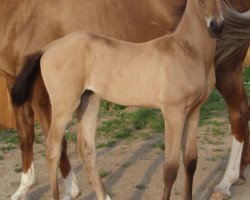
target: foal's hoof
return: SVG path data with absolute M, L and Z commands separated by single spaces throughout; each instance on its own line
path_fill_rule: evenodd
M 210 198 L 210 200 L 226 200 L 230 198 L 230 196 L 226 194 L 224 194 L 220 192 L 213 192 Z

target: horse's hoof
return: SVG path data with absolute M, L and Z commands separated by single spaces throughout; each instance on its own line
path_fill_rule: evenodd
M 224 194 L 220 192 L 213 192 L 210 198 L 210 200 L 226 200 L 230 198 L 230 196 L 226 194 Z
M 25 186 L 21 185 L 20 186 L 18 190 L 12 195 L 10 199 L 13 200 L 26 200 L 26 195 L 27 193 L 34 184 L 35 186 L 35 181 L 32 182 Z
M 12 195 L 10 199 L 13 200 L 25 200 L 25 196 L 19 196 L 15 194 L 13 195 Z
M 77 180 L 75 176 L 73 171 L 71 171 L 67 177 L 68 178 L 64 179 L 65 189 L 65 194 L 63 200 L 72 200 L 76 199 L 79 195 L 80 197 L 80 189 L 78 185 Z
M 78 191 L 76 191 L 72 194 L 70 196 L 66 194 L 63 199 L 64 200 L 73 200 L 77 199 L 80 195 L 81 193 L 79 189 Z
M 241 185 L 246 183 L 246 178 L 245 180 L 244 176 L 243 176 L 239 178 L 235 184 L 237 185 Z

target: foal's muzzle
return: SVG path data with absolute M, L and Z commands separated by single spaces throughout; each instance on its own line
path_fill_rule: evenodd
M 210 36 L 213 38 L 217 38 L 222 36 L 222 32 L 225 26 L 224 18 L 223 20 L 219 20 L 213 19 L 210 24 L 209 29 Z

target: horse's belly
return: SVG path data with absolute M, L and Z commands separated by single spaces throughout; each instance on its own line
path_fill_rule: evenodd
M 138 106 L 149 107 L 160 108 L 159 95 L 158 88 L 152 84 L 148 86 L 148 85 L 144 87 L 142 86 L 135 85 L 132 83 L 121 83 L 111 82 L 113 83 L 103 84 L 92 84 L 88 86 L 87 85 L 87 89 L 91 90 L 96 93 L 96 94 L 102 98 L 112 102 L 115 103 L 128 106 Z

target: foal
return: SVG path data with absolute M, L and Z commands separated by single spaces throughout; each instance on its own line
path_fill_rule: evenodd
M 57 171 L 62 148 L 61 144 L 66 126 L 76 110 L 79 122 L 77 146 L 78 152 L 94 186 L 98 200 L 110 199 L 106 192 L 98 171 L 96 163 L 95 136 L 98 112 L 101 98 L 123 105 L 149 107 L 161 109 L 165 121 L 166 133 L 165 141 L 166 145 L 164 171 L 164 189 L 163 200 L 170 199 L 171 188 L 176 178 L 179 165 L 179 153 L 183 137 L 185 145 L 183 162 L 185 166 L 185 183 L 183 199 L 192 200 L 192 183 L 197 161 L 197 129 L 200 108 L 209 95 L 215 84 L 215 79 L 213 63 L 213 58 L 215 50 L 215 40 L 208 35 L 208 27 L 212 37 L 219 36 L 224 26 L 223 18 L 221 14 L 221 0 L 189 0 L 183 17 L 175 33 L 145 43 L 135 44 L 84 32 L 77 32 L 69 35 L 50 44 L 42 52 L 35 55 L 28 60 L 27 65 L 33 68 L 40 64 L 42 76 L 51 101 L 52 113 L 52 118 L 50 130 L 47 140 L 47 160 L 53 199 L 59 199 L 59 193 L 57 179 Z

